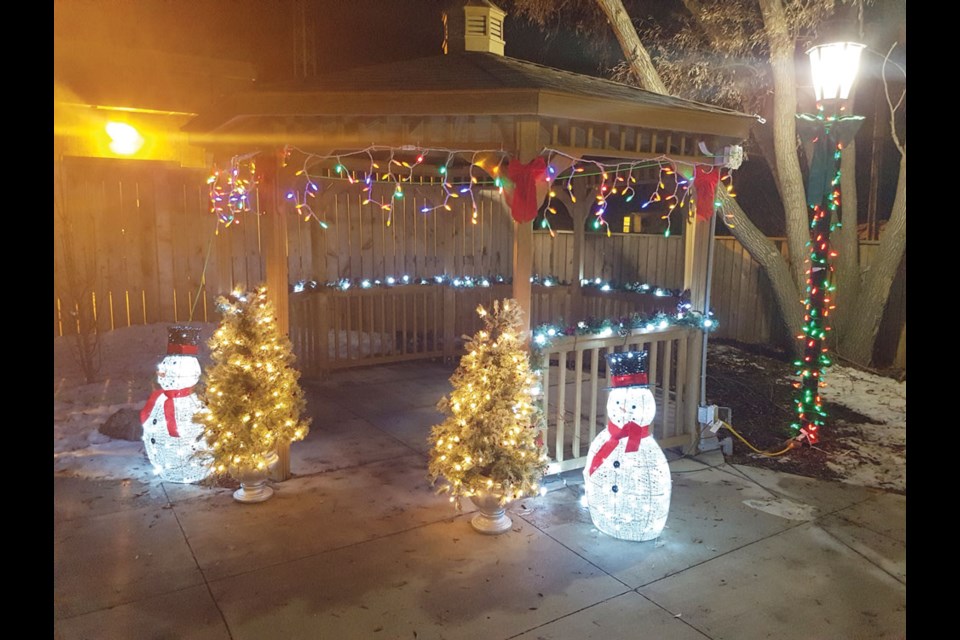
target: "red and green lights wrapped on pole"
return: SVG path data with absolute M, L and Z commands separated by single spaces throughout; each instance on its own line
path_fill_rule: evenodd
M 797 419 L 791 426 L 797 437 L 812 445 L 819 441 L 819 432 L 826 418 L 820 393 L 823 370 L 832 364 L 826 344 L 830 311 L 835 308 L 833 297 L 835 289 L 831 259 L 837 256 L 830 244 L 830 233 L 840 225 L 840 164 L 842 151 L 853 138 L 863 119 L 859 116 L 825 116 L 822 109 L 815 115 L 798 114 L 798 128 L 803 136 L 814 143 L 807 189 L 807 202 L 810 212 L 810 238 L 803 333 L 798 338 L 804 341 L 803 356 L 795 362 L 800 380 L 793 385 L 799 390 L 795 400 Z

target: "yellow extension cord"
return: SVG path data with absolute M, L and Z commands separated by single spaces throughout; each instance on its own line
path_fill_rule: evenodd
M 742 436 L 728 423 L 724 421 L 720 421 L 723 426 L 725 427 L 745 444 L 753 451 L 760 455 L 768 457 L 775 457 L 783 454 L 796 447 L 795 440 L 790 440 L 787 445 L 783 450 L 773 453 L 762 451 L 758 449 L 751 444 Z

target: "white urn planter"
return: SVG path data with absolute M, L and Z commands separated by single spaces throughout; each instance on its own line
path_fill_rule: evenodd
M 475 530 L 482 534 L 493 535 L 501 534 L 511 529 L 513 521 L 506 514 L 506 505 L 501 502 L 501 494 L 487 491 L 480 491 L 469 498 L 479 510 L 471 520 L 471 524 Z
M 242 485 L 232 494 L 235 500 L 246 503 L 255 503 L 262 502 L 268 499 L 274 494 L 274 490 L 267 484 L 267 480 L 278 461 L 278 456 L 275 451 L 266 456 L 267 464 L 263 469 L 242 466 L 229 468 L 230 474 Z

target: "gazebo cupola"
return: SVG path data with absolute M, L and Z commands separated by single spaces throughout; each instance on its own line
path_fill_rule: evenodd
M 451 53 L 476 52 L 492 53 L 503 56 L 505 43 L 504 37 L 504 18 L 506 13 L 488 0 L 468 0 L 461 5 L 454 3 L 445 13 L 446 23 L 447 49 Z

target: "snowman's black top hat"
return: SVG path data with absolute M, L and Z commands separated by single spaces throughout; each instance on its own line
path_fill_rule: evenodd
M 614 352 L 606 354 L 610 384 L 610 389 L 614 388 L 631 387 L 639 386 L 644 387 L 648 386 L 647 363 L 649 353 L 645 350 L 638 351 Z
M 198 347 L 200 336 L 200 328 L 181 325 L 168 326 L 168 335 L 167 354 L 188 355 L 196 355 L 198 352 Z

